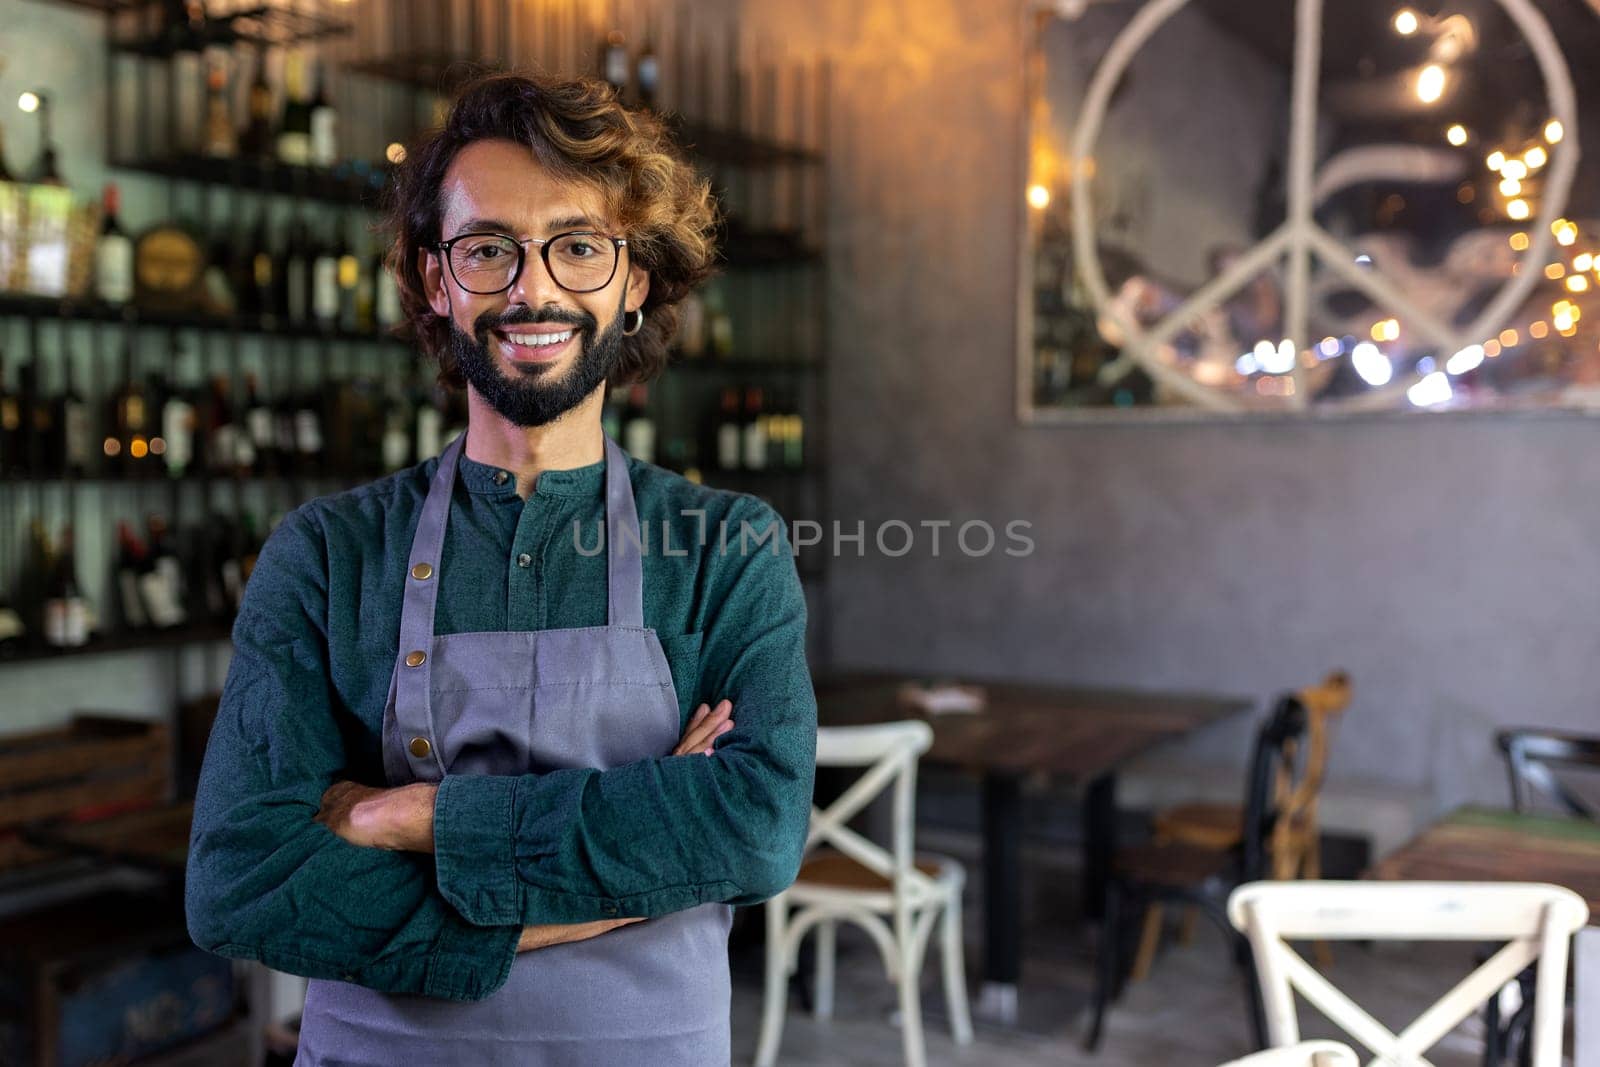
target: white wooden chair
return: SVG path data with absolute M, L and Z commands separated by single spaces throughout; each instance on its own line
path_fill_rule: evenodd
M 1271 1045 L 1286 1046 L 1299 1041 L 1294 991 L 1372 1053 L 1383 1067 L 1430 1067 L 1423 1054 L 1532 963 L 1538 961 L 1532 1044 L 1532 1067 L 1559 1067 L 1561 1060 L 1569 937 L 1587 921 L 1588 907 L 1577 894 L 1557 886 L 1540 884 L 1416 882 L 1255 882 L 1237 888 L 1229 899 L 1229 920 L 1248 937 L 1255 958 Z M 1308 940 L 1504 941 L 1508 943 L 1397 1034 L 1392 1033 L 1303 960 L 1286 942 Z
M 1301 1042 L 1290 1046 L 1265 1050 L 1221 1065 L 1221 1067 L 1358 1067 L 1358 1060 L 1352 1049 L 1338 1042 L 1317 1040 Z
M 960 863 L 944 857 L 913 858 L 916 761 L 932 742 L 932 730 L 924 721 L 910 721 L 849 727 L 824 727 L 818 729 L 817 766 L 866 767 L 865 772 L 826 811 L 813 807 L 807 849 L 810 854 L 793 885 L 767 902 L 767 948 L 763 1015 L 756 1064 L 771 1067 L 776 1061 L 785 1017 L 789 976 L 796 970 L 800 942 L 813 927 L 817 929 L 815 1013 L 819 1019 L 831 1017 L 834 995 L 835 938 L 839 920 L 862 926 L 879 949 L 890 980 L 898 985 L 905 1060 L 909 1067 L 922 1067 L 925 1061 L 919 982 L 924 957 L 935 923 L 939 923 L 944 985 L 953 1037 L 959 1045 L 973 1040 L 964 973 L 960 904 L 965 875 Z M 892 786 L 892 840 L 887 850 L 846 827 L 849 821 Z

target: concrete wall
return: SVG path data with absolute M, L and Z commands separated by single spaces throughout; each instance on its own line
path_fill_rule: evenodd
M 833 368 L 830 379 L 835 514 L 848 520 L 1031 519 L 1038 550 L 1026 559 L 929 553 L 839 559 L 831 594 L 834 659 L 841 664 L 1117 685 L 1222 690 L 1266 699 L 1338 665 L 1352 672 L 1357 697 L 1337 740 L 1331 770 L 1334 788 L 1362 790 L 1369 781 L 1420 795 L 1424 816 L 1468 800 L 1502 803 L 1506 791 L 1491 732 L 1506 723 L 1600 729 L 1600 633 L 1591 622 L 1600 586 L 1600 424 L 1578 418 L 1402 417 L 1333 423 L 1293 421 L 1021 427 L 1013 414 L 1023 16 L 1015 2 L 827 0 L 799 11 L 759 2 L 749 9 L 799 43 L 815 41 L 838 65 L 832 166 Z M 1243 722 L 1192 740 L 1180 757 L 1198 766 L 1242 763 L 1248 735 Z M 893 267 L 862 260 L 862 234 L 893 234 Z

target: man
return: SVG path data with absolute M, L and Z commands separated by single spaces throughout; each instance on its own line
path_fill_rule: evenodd
M 729 1062 L 728 906 L 769 898 L 794 879 L 807 829 L 817 714 L 804 655 L 805 604 L 781 522 L 769 506 L 750 496 L 705 489 L 623 454 L 600 430 L 605 387 L 648 378 L 663 366 L 679 300 L 710 271 L 713 212 L 708 187 L 675 155 L 655 118 L 625 112 L 599 83 L 496 75 L 465 88 L 443 128 L 410 154 L 394 189 L 392 260 L 413 331 L 446 382 L 466 387 L 470 428 L 438 457 L 370 485 L 308 503 L 285 517 L 262 550 L 234 629 L 235 652 L 199 784 L 187 887 L 189 931 L 203 948 L 310 977 L 298 1064 L 708 1065 Z

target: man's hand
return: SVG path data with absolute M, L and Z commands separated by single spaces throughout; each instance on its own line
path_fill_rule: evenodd
M 518 953 L 559 944 L 587 940 L 622 926 L 644 921 L 642 917 L 569 924 L 547 924 L 524 927 L 517 948 Z
M 695 711 L 680 741 L 671 754 L 676 755 L 687 755 L 699 753 L 709 756 L 714 754 L 713 741 L 734 728 L 734 723 L 731 717 L 732 706 L 731 701 L 724 699 L 713 710 L 703 704 Z
M 340 780 L 325 790 L 315 819 L 345 840 L 358 846 L 429 853 L 434 852 L 433 813 L 437 786 L 431 783 L 414 783 L 391 789 L 376 788 Z

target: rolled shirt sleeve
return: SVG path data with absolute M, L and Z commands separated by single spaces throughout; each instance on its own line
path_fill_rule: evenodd
M 790 885 L 798 869 L 809 822 L 815 760 L 816 704 L 805 652 L 806 603 L 783 522 L 769 504 L 741 495 L 706 550 L 712 554 L 696 703 L 731 699 L 735 728 L 718 741 L 715 756 L 654 757 L 607 770 L 573 769 L 517 776 L 447 775 L 434 804 L 438 890 L 469 921 L 477 924 L 579 922 L 622 916 L 657 916 L 708 902 L 756 903 Z

